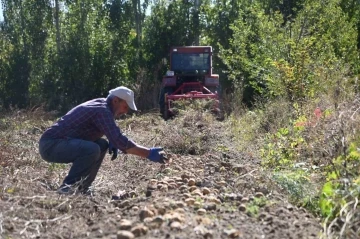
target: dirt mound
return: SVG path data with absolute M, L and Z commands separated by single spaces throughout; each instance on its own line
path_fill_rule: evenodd
M 121 155 L 113 162 L 108 155 L 102 166 L 94 185 L 97 193 L 92 197 L 78 195 L 68 196 L 59 196 L 55 191 L 68 171 L 69 165 L 48 164 L 41 159 L 37 151 L 37 142 L 44 126 L 49 125 L 49 121 L 28 122 L 16 127 L 9 126 L 1 134 L 1 147 L 8 149 L 1 154 L 0 183 L 0 235 L 7 238 L 170 238 L 318 238 L 321 231 L 320 222 L 305 210 L 291 205 L 272 183 L 266 171 L 261 170 L 260 161 L 251 155 L 238 152 L 233 144 L 224 122 L 218 122 L 210 113 L 194 111 L 165 122 L 154 113 L 129 118 L 118 123 L 124 133 L 137 142 L 149 146 L 163 146 L 172 156 L 173 162 L 170 166 L 164 167 L 133 156 Z M 119 191 L 127 191 L 124 197 L 115 197 Z

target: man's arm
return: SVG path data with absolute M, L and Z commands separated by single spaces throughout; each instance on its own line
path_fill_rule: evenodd
M 165 163 L 164 158 L 162 153 L 161 155 L 162 148 L 158 147 L 148 148 L 138 145 L 131 140 L 129 140 L 126 136 L 122 134 L 118 126 L 116 125 L 114 120 L 109 112 L 102 112 L 102 114 L 99 114 L 94 121 L 101 131 L 105 134 L 109 141 L 109 142 L 113 144 L 114 148 L 118 149 L 126 153 L 134 154 L 135 155 L 146 158 L 154 162 Z
M 95 126 L 96 125 L 99 129 L 99 130 L 105 134 L 109 141 L 109 142 L 113 144 L 111 145 L 125 153 L 127 153 L 127 150 L 133 148 L 137 146 L 136 143 L 129 139 L 124 135 L 122 133 L 118 126 L 117 126 L 113 117 L 113 116 L 110 111 L 106 111 L 99 112 L 94 119 Z
M 137 145 L 134 147 L 130 148 L 126 150 L 126 153 L 132 154 L 149 159 L 151 161 L 164 164 L 170 163 L 170 160 L 166 158 L 163 153 L 161 153 L 163 150 L 163 148 L 159 147 L 148 148 L 141 146 Z
M 150 150 L 150 149 L 139 145 L 135 145 L 137 146 L 127 149 L 126 152 L 127 154 L 131 154 L 136 155 L 141 157 L 146 158 L 149 156 Z

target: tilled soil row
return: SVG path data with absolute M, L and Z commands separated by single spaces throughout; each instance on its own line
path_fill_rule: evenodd
M 174 159 L 173 164 L 164 168 L 141 161 L 136 164 L 132 163 L 131 159 L 116 166 L 117 176 L 122 186 L 120 195 L 113 193 L 118 186 L 112 185 L 113 191 L 101 186 L 94 197 L 87 197 L 78 195 L 68 196 L 59 196 L 43 186 L 38 192 L 31 192 L 26 196 L 12 196 L 11 193 L 2 196 L 1 207 L 3 220 L 2 225 L 3 234 L 11 238 L 130 238 L 181 238 L 318 238 L 321 228 L 319 222 L 303 209 L 292 206 L 265 186 L 261 186 L 260 173 L 254 166 L 234 164 L 229 161 L 209 160 L 209 157 L 182 156 Z M 104 165 L 103 173 L 110 167 L 115 166 L 108 161 Z M 33 180 L 30 185 L 40 181 Z
M 119 155 L 117 160 L 111 161 L 107 156 L 94 183 L 96 194 L 92 197 L 78 195 L 60 196 L 55 192 L 71 166 L 49 164 L 39 158 L 36 145 L 40 132 L 17 134 L 8 132 L 8 141 L 21 146 L 21 153 L 14 155 L 10 151 L 5 161 L 1 161 L 0 182 L 2 189 L 0 196 L 0 238 L 174 238 L 318 238 L 321 231 L 321 226 L 318 220 L 302 208 L 298 208 L 288 203 L 285 195 L 278 190 L 267 172 L 263 171 L 257 160 L 233 150 L 225 153 L 212 152 L 201 155 L 172 155 L 173 163 L 165 167 L 128 155 Z M 145 133 L 143 127 L 133 127 L 131 132 L 135 139 L 140 139 L 144 142 L 150 142 L 151 136 Z M 197 125 L 196 129 L 205 131 L 205 126 L 200 129 Z M 219 138 L 213 142 L 222 142 Z M 146 127 L 152 124 L 146 122 Z

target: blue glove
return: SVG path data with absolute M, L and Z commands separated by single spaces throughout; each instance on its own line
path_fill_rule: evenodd
M 160 153 L 163 149 L 164 148 L 158 147 L 153 147 L 155 148 L 150 148 L 150 152 L 147 158 L 151 161 L 163 164 L 165 163 L 164 159 L 164 155 Z
M 114 147 L 110 142 L 109 144 L 109 154 L 113 154 L 111 158 L 112 161 L 116 159 L 118 155 L 118 149 Z

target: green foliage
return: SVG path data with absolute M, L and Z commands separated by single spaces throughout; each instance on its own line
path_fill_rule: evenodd
M 203 1 L 198 9 L 193 1 L 154 1 L 150 15 L 145 16 L 145 10 L 150 2 L 112 0 L 105 2 L 100 0 L 82 1 L 57 1 L 59 8 L 53 7 L 53 1 L 18 1 L 2 0 L 4 19 L 0 29 L 0 88 L 2 104 L 6 107 L 13 105 L 24 107 L 45 102 L 51 108 L 64 109 L 95 96 L 106 95 L 109 88 L 122 84 L 138 85 L 160 79 L 166 68 L 170 46 L 199 44 L 213 45 L 214 51 L 214 66 L 221 75 L 222 84 L 227 91 L 234 86 L 242 90 L 242 93 L 236 92 L 238 98 L 251 100 L 256 93 L 265 98 L 276 97 L 283 94 L 292 101 L 314 97 L 322 91 L 327 91 L 336 84 L 333 78 L 334 72 L 353 73 L 358 71 L 359 17 L 359 4 L 355 1 L 325 0 L 320 2 L 308 1 L 255 1 L 251 3 L 244 0 L 237 1 L 229 0 Z M 153 87 L 155 83 L 149 83 L 145 91 Z
M 8 79 L 11 70 L 11 66 L 9 60 L 10 60 L 11 52 L 13 49 L 13 47 L 9 40 L 4 33 L 0 31 L 0 79 L 4 79 L 2 80 L 0 82 L 0 95 L 6 95 L 7 88 L 7 82 L 5 79 Z M 0 107 L 2 106 L 4 102 L 3 103 L 4 98 L 0 99 Z
M 268 133 L 265 139 L 264 146 L 260 151 L 261 156 L 263 160 L 263 164 L 268 167 L 279 169 L 283 167 L 287 167 L 294 164 L 297 160 L 301 149 L 306 143 L 301 133 L 304 128 L 295 126 L 296 127 L 281 128 L 275 133 Z
M 258 138 L 257 137 L 261 132 L 261 126 L 264 114 L 265 113 L 261 110 L 256 111 L 249 111 L 244 114 L 240 116 L 236 115 L 231 115 L 227 118 L 230 125 L 231 131 L 233 133 L 235 141 L 238 142 L 238 147 L 239 151 L 243 151 L 247 149 L 248 145 Z
M 85 5 L 81 2 L 75 2 L 66 6 L 70 9 L 63 16 L 64 25 L 61 38 L 63 39 L 59 59 L 62 66 L 59 76 L 61 80 L 57 82 L 57 89 L 59 89 L 59 94 L 67 96 L 65 100 L 65 105 L 76 104 L 88 99 L 96 95 L 107 95 L 107 90 L 111 87 L 128 83 L 129 73 L 126 62 L 127 50 L 127 46 L 130 42 L 129 34 L 131 30 L 129 22 L 130 18 L 127 14 L 121 15 L 122 12 L 130 9 L 126 4 L 117 5 L 117 1 L 112 2 L 115 5 L 103 5 L 101 1 L 92 1 Z M 120 22 L 112 22 L 108 14 L 113 14 L 120 15 Z
M 280 11 L 282 14 L 284 19 L 290 21 L 297 17 L 296 16 L 297 12 L 301 9 L 304 2 L 304 0 L 289 0 L 285 1 L 279 0 L 262 0 L 264 1 L 260 1 L 260 3 L 264 9 L 267 14 L 271 14 L 273 12 Z
M 157 4 L 152 7 L 152 14 L 145 20 L 144 39 L 144 56 L 146 60 L 148 69 L 155 71 L 154 76 L 155 80 L 160 80 L 166 69 L 170 48 L 174 46 L 189 46 L 194 45 L 197 39 L 200 34 L 199 29 L 199 22 L 202 14 L 196 10 L 194 1 L 174 0 L 176 1 L 158 1 Z
M 223 59 L 229 70 L 229 77 L 235 82 L 239 82 L 243 87 L 250 86 L 259 94 L 265 97 L 276 97 L 282 95 L 293 101 L 312 98 L 321 92 L 327 90 L 336 83 L 331 78 L 335 71 L 344 71 L 349 64 L 351 70 L 357 71 L 358 52 L 356 50 L 356 30 L 353 23 L 349 22 L 344 13 L 341 9 L 337 0 L 330 0 L 325 3 L 310 1 L 305 1 L 303 8 L 297 13 L 297 17 L 291 22 L 284 22 L 282 14 L 276 12 L 267 16 L 260 6 L 256 4 L 242 10 L 240 17 L 231 27 L 233 31 L 233 37 L 230 42 L 230 49 L 222 48 Z
M 124 84 L 131 84 L 137 68 L 133 63 L 133 39 L 137 37 L 133 32 L 133 15 L 132 3 L 115 0 L 104 4 L 101 0 L 83 1 L 60 1 L 59 14 L 57 14 L 50 1 L 45 0 L 39 1 L 10 1 L 4 0 L 3 3 L 5 20 L 0 35 L 0 42 L 9 43 L 0 45 L 2 54 L 6 54 L 7 60 L 3 61 L 4 57 L 0 57 L 0 68 L 4 70 L 1 74 L 2 83 L 0 87 L 2 95 L 3 106 L 16 105 L 20 107 L 46 102 L 47 107 L 66 110 L 71 106 L 96 96 L 106 95 L 109 88 Z M 127 64 L 133 64 L 134 68 L 130 70 Z
M 267 204 L 267 200 L 266 197 L 262 197 L 258 198 L 255 197 L 252 201 L 250 201 L 246 207 L 246 211 L 248 215 L 252 216 L 256 216 L 258 213 L 260 208 L 265 206 Z
M 203 29 L 202 35 L 202 39 L 205 45 L 212 45 L 214 54 L 213 57 L 213 67 L 220 70 L 216 71 L 220 74 L 221 83 L 223 88 L 227 89 L 238 86 L 242 88 L 244 85 L 237 85 L 229 80 L 230 73 L 234 70 L 239 71 L 238 67 L 234 68 L 230 68 L 226 63 L 222 54 L 219 54 L 221 49 L 229 49 L 231 46 L 231 41 L 235 38 L 233 29 L 230 26 L 241 17 L 242 19 L 242 9 L 247 9 L 251 2 L 244 0 L 216 0 L 214 4 L 208 3 L 202 5 L 202 13 L 203 11 L 206 25 Z M 242 96 L 236 92 L 238 97 Z
M 280 187 L 287 191 L 292 198 L 297 200 L 301 199 L 305 197 L 305 193 L 308 183 L 309 185 L 309 180 L 307 177 L 307 173 L 302 170 L 295 170 L 293 171 L 286 172 L 286 171 L 279 172 L 275 172 L 273 175 L 273 179 L 278 183 Z
M 333 218 L 339 215 L 341 209 L 348 203 L 356 198 L 360 197 L 360 174 L 359 176 L 360 162 L 359 139 L 351 143 L 347 150 L 346 155 L 341 155 L 335 159 L 333 167 L 329 169 L 327 180 L 322 189 L 321 194 L 319 205 L 321 210 L 322 215 L 325 217 Z
M 280 188 L 287 192 L 290 197 L 290 200 L 294 203 L 300 206 L 310 209 L 312 212 L 317 214 L 319 211 L 318 206 L 319 200 L 317 194 L 316 185 L 309 179 L 310 173 L 302 169 L 291 169 L 293 170 L 274 172 L 272 178 Z

